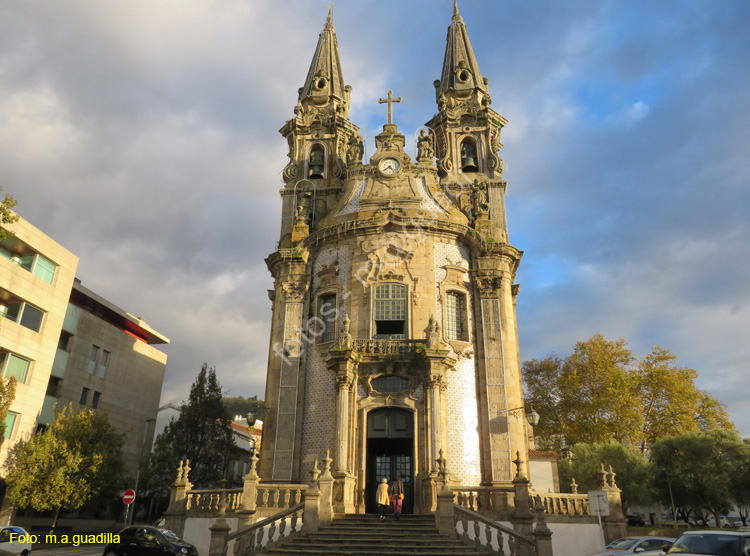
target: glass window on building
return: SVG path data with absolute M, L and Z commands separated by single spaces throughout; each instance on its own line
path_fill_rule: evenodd
M 6 416 L 5 421 L 5 426 L 4 437 L 7 441 L 7 439 L 11 438 L 15 424 L 17 420 L 18 414 L 13 412 L 9 411 Z
M 40 255 L 36 255 L 36 259 L 33 266 L 32 273 L 49 284 L 52 284 L 57 266 L 46 258 Z
M 94 391 L 91 407 L 93 410 L 97 410 L 99 406 L 101 398 L 101 392 L 95 391 Z
M 82 392 L 79 403 L 82 408 L 86 407 L 88 403 L 88 399 L 90 391 L 90 389 L 86 387 L 82 387 Z
M 407 297 L 407 286 L 398 284 L 385 284 L 375 287 L 374 316 L 374 332 L 373 337 L 377 339 L 402 339 L 406 337 Z
M 36 332 L 40 331 L 44 314 L 42 311 L 32 306 L 27 303 L 23 303 L 22 312 L 18 323 Z
M 319 343 L 329 342 L 334 340 L 336 335 L 336 324 L 335 320 L 338 313 L 336 305 L 336 293 L 324 294 L 318 297 L 317 318 L 321 320 L 316 322 L 316 326 L 320 328 L 321 335 L 317 338 Z
M 11 353 L 6 353 L 2 355 L 2 362 L 3 376 L 7 378 L 15 377 L 19 383 L 25 383 L 30 366 L 30 361 Z
M 466 306 L 464 294 L 451 291 L 446 293 L 446 321 L 445 323 L 446 337 L 452 340 L 466 340 L 465 311 Z
M 110 359 L 110 352 L 106 350 L 102 350 L 102 354 L 99 358 L 99 362 L 97 375 L 101 378 L 105 378 L 107 371 Z
M 87 368 L 87 372 L 92 375 L 95 373 L 100 347 L 95 345 L 92 345 L 88 364 Z

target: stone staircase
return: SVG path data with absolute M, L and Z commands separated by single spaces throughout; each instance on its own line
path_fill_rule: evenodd
M 287 541 L 268 549 L 266 553 L 274 555 L 368 556 L 393 555 L 428 556 L 452 555 L 459 556 L 486 556 L 487 552 L 478 550 L 473 546 L 451 537 L 437 533 L 434 516 L 403 515 L 398 522 L 393 515 L 388 515 L 386 520 L 380 520 L 378 515 L 347 515 L 333 521 L 330 526 L 320 528 L 316 533 L 298 534 Z

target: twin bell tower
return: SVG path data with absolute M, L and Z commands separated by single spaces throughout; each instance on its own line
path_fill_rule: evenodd
M 500 133 L 507 120 L 490 108 L 489 80 L 482 76 L 463 20 L 454 2 L 440 79 L 434 82 L 437 112 L 418 136 L 416 160 L 405 151 L 405 138 L 391 119 L 393 104 L 401 101 L 389 91 L 380 101 L 388 106 L 388 121 L 375 139 L 376 151 L 369 160 L 363 160 L 363 141 L 358 127 L 348 119 L 352 88 L 345 84 L 330 11 L 294 109 L 294 116 L 279 130 L 289 144 L 288 163 L 283 171 L 281 233 L 278 248 L 266 261 L 275 283 L 269 294 L 273 307 L 260 473 L 262 482 L 293 483 L 308 482 L 313 463 L 330 453 L 335 513 L 374 512 L 376 484 L 399 474 L 406 490 L 404 512 L 433 513 L 441 469 L 449 469 L 451 485 L 509 485 L 514 475 L 512 460 L 527 466 L 529 430 L 524 415 L 515 308 L 518 286 L 513 282 L 522 254 L 508 241 Z

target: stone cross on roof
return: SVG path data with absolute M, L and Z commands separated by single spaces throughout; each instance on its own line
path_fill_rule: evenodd
M 394 102 L 399 103 L 402 101 L 401 97 L 393 98 L 393 94 L 391 90 L 389 90 L 386 99 L 380 99 L 377 101 L 381 104 L 386 103 L 388 104 L 388 109 L 387 113 L 388 119 L 387 124 L 393 124 L 392 117 L 392 105 Z

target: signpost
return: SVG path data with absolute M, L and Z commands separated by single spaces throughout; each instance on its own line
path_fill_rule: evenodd
M 592 490 L 588 491 L 589 505 L 589 510 L 591 515 L 597 515 L 604 540 L 605 540 L 604 544 L 606 545 L 606 535 L 602 523 L 602 516 L 606 517 L 610 515 L 610 510 L 607 493 L 603 491 Z
M 130 524 L 132 517 L 130 514 L 131 510 L 131 504 L 134 502 L 136 495 L 135 491 L 133 489 L 129 489 L 124 492 L 122 500 L 123 500 L 123 503 L 127 505 L 126 524 Z

